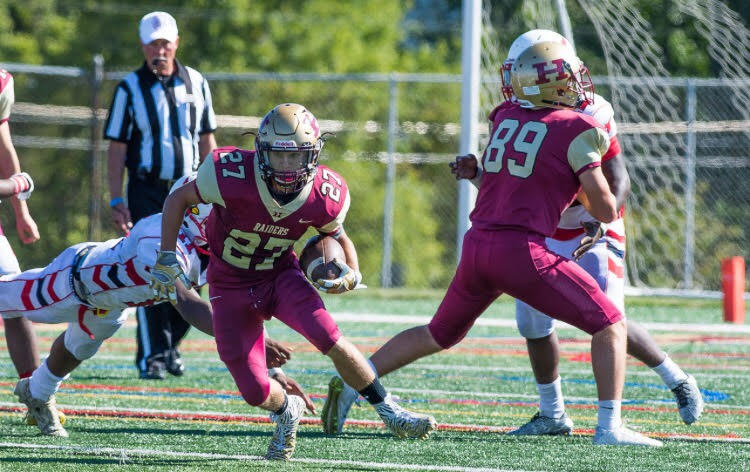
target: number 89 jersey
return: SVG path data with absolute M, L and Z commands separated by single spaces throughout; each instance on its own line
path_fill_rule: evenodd
M 516 229 L 551 236 L 559 223 L 561 213 L 574 199 L 580 187 L 578 174 L 601 164 L 601 156 L 605 154 L 609 145 L 609 139 L 604 129 L 594 118 L 571 110 L 550 108 L 526 109 L 514 103 L 505 102 L 492 111 L 489 117 L 493 124 L 490 140 L 482 159 L 484 173 L 475 208 L 470 217 L 473 227 L 481 230 Z
M 200 166 L 195 184 L 200 199 L 206 203 L 212 203 L 214 208 L 206 222 L 206 230 L 211 256 L 207 283 L 217 286 L 232 287 L 252 285 L 268 280 L 284 269 L 298 265 L 293 250 L 293 244 L 302 237 L 310 225 L 325 234 L 333 234 L 341 229 L 350 204 L 349 192 L 345 180 L 326 166 L 318 165 L 315 175 L 292 201 L 282 205 L 274 199 L 261 175 L 256 152 L 232 147 L 223 147 L 215 150 Z

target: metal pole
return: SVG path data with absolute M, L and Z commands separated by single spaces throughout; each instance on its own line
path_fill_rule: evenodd
M 96 54 L 93 59 L 92 89 L 90 135 L 91 150 L 90 151 L 90 206 L 89 233 L 89 240 L 96 241 L 101 240 L 101 229 L 102 175 L 102 159 L 99 152 L 102 140 L 102 132 L 97 114 L 100 107 L 100 91 L 104 76 L 104 60 L 102 55 Z
M 565 0 L 555 0 L 556 5 L 561 28 L 562 34 L 570 43 L 571 47 L 575 50 L 575 47 L 573 34 L 570 19 L 566 7 Z
M 686 143 L 687 152 L 686 161 L 686 186 L 685 190 L 686 212 L 684 256 L 684 274 L 683 283 L 685 289 L 693 288 L 694 260 L 695 212 L 696 158 L 696 135 L 695 131 L 696 109 L 696 104 L 697 96 L 695 79 L 689 78 L 687 84 L 686 122 L 687 120 Z
M 392 286 L 392 249 L 395 188 L 396 165 L 395 160 L 395 146 L 398 123 L 398 84 L 395 74 L 391 74 L 389 81 L 389 103 L 387 145 L 388 160 L 386 170 L 386 175 L 383 220 L 383 249 L 381 267 L 381 286 L 387 288 Z
M 462 66 L 461 119 L 461 132 L 459 150 L 459 155 L 470 154 L 477 154 L 478 144 L 478 126 L 477 119 L 479 112 L 481 33 L 481 16 L 482 0 L 463 0 Z M 463 238 L 470 225 L 469 216 L 475 202 L 477 193 L 475 188 L 469 181 L 463 180 L 459 182 L 458 197 L 457 238 L 457 261 L 460 261 Z

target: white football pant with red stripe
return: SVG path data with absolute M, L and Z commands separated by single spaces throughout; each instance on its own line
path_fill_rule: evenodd
M 122 313 L 125 307 L 151 305 L 153 295 L 149 286 L 150 272 L 159 249 L 161 214 L 142 219 L 138 222 L 127 237 L 96 243 L 81 243 L 66 249 L 46 267 L 0 277 L 0 312 L 5 319 L 24 317 L 34 322 L 50 324 L 69 323 L 65 336 L 65 346 L 79 361 L 93 356 L 103 341 L 114 334 L 128 316 Z M 193 284 L 203 281 L 197 251 L 181 232 L 177 247 L 178 260 L 184 272 Z M 84 251 L 88 251 L 83 259 L 76 257 Z M 73 267 L 78 258 L 79 263 L 75 271 Z
M 624 315 L 624 271 L 625 237 L 624 222 L 621 218 L 609 224 L 605 234 L 577 263 L 596 280 L 602 290 L 607 296 L 620 310 Z M 554 331 L 554 319 L 522 302 L 516 300 L 516 316 L 517 324 L 520 334 L 528 339 L 536 339 L 548 336 Z M 549 249 L 558 254 L 571 259 L 574 251 L 579 245 L 581 239 L 584 235 L 582 228 L 580 233 L 567 240 L 562 240 L 547 238 L 546 243 Z

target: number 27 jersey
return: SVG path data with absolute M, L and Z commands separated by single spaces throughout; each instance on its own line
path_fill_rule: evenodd
M 603 127 L 592 117 L 570 110 L 546 108 L 540 109 L 526 109 L 506 101 L 489 114 L 493 124 L 490 140 L 482 159 L 484 173 L 474 209 L 470 217 L 474 228 L 488 230 L 513 229 L 551 236 L 558 225 L 562 211 L 573 201 L 580 188 L 578 174 L 601 164 L 601 157 L 608 149 L 609 139 Z
M 319 164 L 315 175 L 292 201 L 282 205 L 274 199 L 261 175 L 256 152 L 232 147 L 217 148 L 200 166 L 195 184 L 200 199 L 206 203 L 212 203 L 214 208 L 207 220 L 206 230 L 211 256 L 207 277 L 210 285 L 230 287 L 253 285 L 270 279 L 283 270 L 297 265 L 292 245 L 302 237 L 310 226 L 325 234 L 333 234 L 341 229 L 350 204 L 349 190 L 344 179 L 327 167 Z

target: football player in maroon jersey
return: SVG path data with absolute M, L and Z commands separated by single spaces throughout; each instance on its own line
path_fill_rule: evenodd
M 274 316 L 301 334 L 321 352 L 331 358 L 341 376 L 370 402 L 386 424 L 396 436 L 426 437 L 435 426 L 435 418 L 406 411 L 391 399 L 360 352 L 343 337 L 315 289 L 305 278 L 291 246 L 312 226 L 322 234 L 334 236 L 342 246 L 346 257 L 339 277 L 333 280 L 316 280 L 314 285 L 326 293 L 341 293 L 354 289 L 361 281 L 355 247 L 344 231 L 343 224 L 351 199 L 345 180 L 330 168 L 317 163 L 324 142 L 317 119 L 300 104 L 286 103 L 273 108 L 261 122 L 253 151 L 227 147 L 216 149 L 200 166 L 196 183 L 182 188 L 168 197 L 164 205 L 161 251 L 153 272 L 152 285 L 158 298 L 173 297 L 175 283 L 182 276 L 174 251 L 178 228 L 186 208 L 199 203 L 212 203 L 214 209 L 207 221 L 207 234 L 211 257 L 208 272 L 209 293 L 214 315 L 214 329 L 218 351 L 247 403 L 268 410 L 277 425 L 266 458 L 288 460 L 294 451 L 297 427 L 304 410 L 302 399 L 294 395 L 287 396 L 275 380 L 268 378 L 263 351 L 263 322 Z
M 479 169 L 475 156 L 459 156 L 451 169 L 457 177 L 477 181 L 479 188 L 476 206 L 471 215 L 472 226 L 464 238 L 461 261 L 448 291 L 430 323 L 404 331 L 390 340 L 370 358 L 379 376 L 385 375 L 420 358 L 448 348 L 460 342 L 480 315 L 501 294 L 506 293 L 553 317 L 564 321 L 592 335 L 591 354 L 599 401 L 598 423 L 593 444 L 661 446 L 661 442 L 642 435 L 623 426 L 620 416 L 625 369 L 626 329 L 622 313 L 601 290 L 595 280 L 574 262 L 552 252 L 546 247 L 545 238 L 553 234 L 558 225 L 562 211 L 572 203 L 582 188 L 587 197 L 586 208 L 598 221 L 609 222 L 617 218 L 616 201 L 600 168 L 602 156 L 608 151 L 609 139 L 606 130 L 593 118 L 574 110 L 593 91 L 586 69 L 571 50 L 556 42 L 540 42 L 521 51 L 509 72 L 516 102 L 504 102 L 491 112 L 492 132 Z M 351 399 L 352 393 L 345 387 L 339 397 Z M 329 386 L 329 394 L 338 381 L 334 378 Z M 340 426 L 346 417 L 337 420 Z

